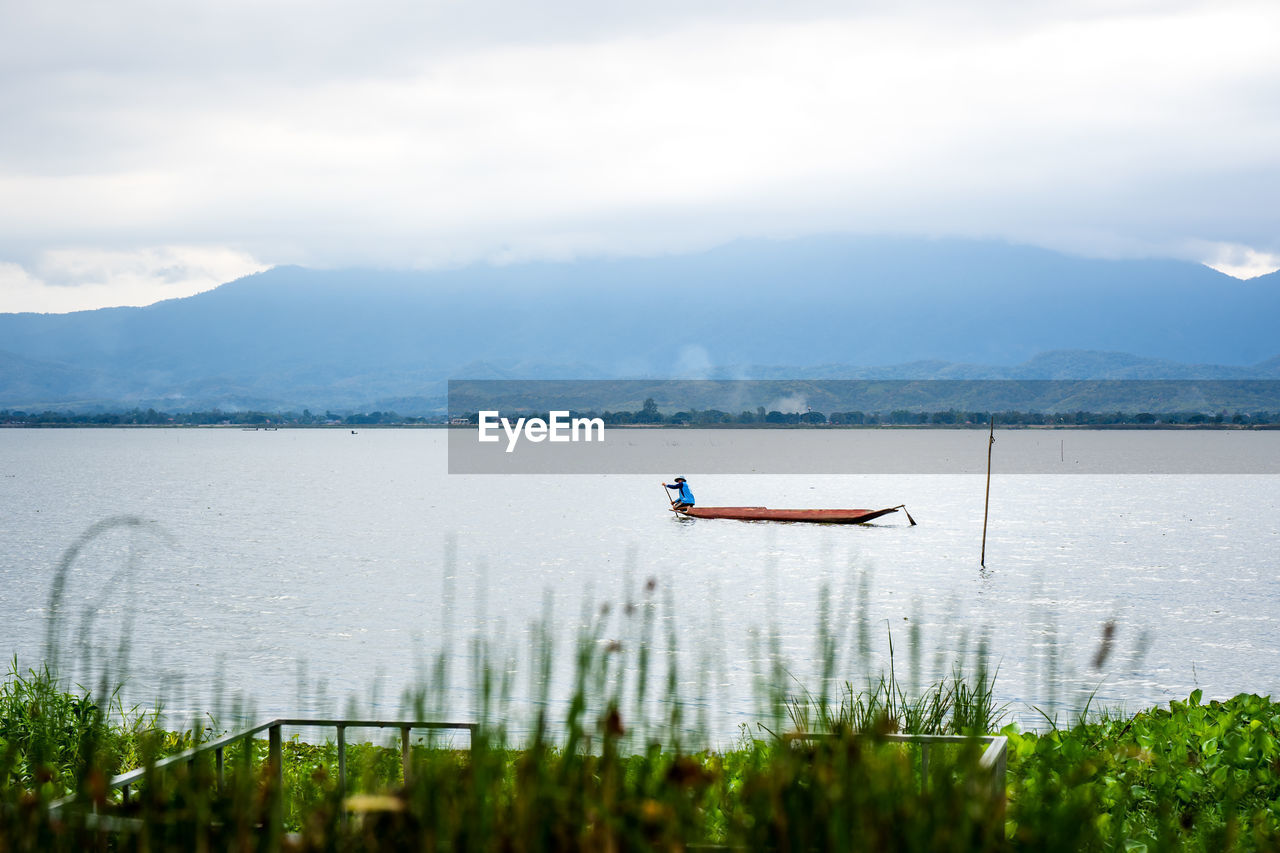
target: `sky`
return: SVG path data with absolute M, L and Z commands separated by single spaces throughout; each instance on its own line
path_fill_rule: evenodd
M 737 239 L 844 233 L 992 239 L 1099 257 L 1166 257 L 1201 262 L 1242 278 L 1280 269 L 1280 3 L 1227 0 L 995 0 L 612 2 L 601 0 L 368 0 L 114 0 L 0 1 L 0 311 L 72 311 L 185 296 L 275 265 L 424 269 L 472 263 L 693 251 Z

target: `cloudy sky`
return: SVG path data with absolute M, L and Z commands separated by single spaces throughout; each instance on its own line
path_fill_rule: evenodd
M 992 238 L 1105 257 L 1171 257 L 1205 262 L 1244 277 L 1280 268 L 1280 3 L 1225 0 L 1002 0 L 613 2 L 598 0 L 376 0 L 358 3 L 329 0 L 0 0 L 0 311 L 63 311 L 180 297 L 276 264 L 423 268 L 472 262 L 685 251 L 744 237 L 843 232 Z

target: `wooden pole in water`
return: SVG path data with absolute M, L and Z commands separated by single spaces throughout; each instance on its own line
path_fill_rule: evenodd
M 989 501 L 992 455 L 992 449 L 994 442 L 994 413 L 991 418 L 989 433 L 988 456 L 988 465 L 986 485 L 986 495 L 984 503 L 984 518 L 982 542 L 982 549 L 980 561 L 980 565 L 985 568 L 985 545 L 986 539 L 989 508 Z

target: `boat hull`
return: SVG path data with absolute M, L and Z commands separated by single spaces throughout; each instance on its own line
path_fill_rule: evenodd
M 753 521 L 775 521 L 835 524 L 857 524 L 866 522 L 897 511 L 898 507 L 874 510 L 868 509 L 773 509 L 765 507 L 695 507 L 676 511 L 688 517 L 711 519 L 729 519 Z

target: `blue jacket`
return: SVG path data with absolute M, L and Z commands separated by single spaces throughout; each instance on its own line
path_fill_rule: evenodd
M 692 505 L 696 502 L 687 482 L 685 482 L 675 484 L 667 485 L 667 488 L 672 489 L 679 488 L 679 494 L 678 501 L 685 504 Z

